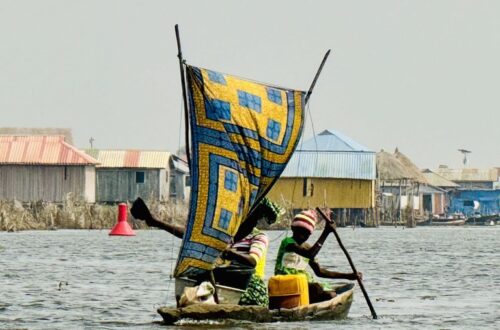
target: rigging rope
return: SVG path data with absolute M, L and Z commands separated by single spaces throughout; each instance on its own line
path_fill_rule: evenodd
M 179 131 L 178 144 L 178 148 L 177 149 L 179 153 L 181 149 L 182 132 L 183 122 L 183 117 L 184 113 L 183 109 L 183 105 L 181 103 L 180 110 L 180 114 Z M 180 156 L 179 154 L 178 156 Z M 187 146 L 186 147 L 187 149 Z
M 309 114 L 311 125 L 313 136 L 315 144 L 315 152 L 314 171 L 312 172 L 315 172 L 317 167 L 318 157 L 319 153 L 318 150 L 318 146 L 315 128 L 314 126 L 314 122 L 312 116 L 312 112 L 310 109 L 309 103 L 308 102 L 306 109 L 306 110 Z

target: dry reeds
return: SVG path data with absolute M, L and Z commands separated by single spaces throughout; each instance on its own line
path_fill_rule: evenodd
M 40 230 L 45 229 L 108 229 L 113 227 L 116 223 L 118 209 L 116 205 L 94 204 L 87 203 L 74 197 L 72 194 L 68 194 L 63 202 L 59 204 L 41 201 L 28 203 L 22 203 L 18 201 L 0 201 L 0 231 Z M 177 224 L 184 224 L 187 217 L 187 205 L 183 203 L 149 201 L 148 204 L 152 212 L 160 219 L 169 219 Z M 145 228 L 146 226 L 140 221 L 134 221 L 134 228 Z M 131 215 L 128 220 L 132 220 Z

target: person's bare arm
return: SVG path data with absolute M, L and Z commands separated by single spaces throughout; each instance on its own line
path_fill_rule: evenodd
M 184 232 L 184 228 L 180 226 L 177 226 L 162 222 L 158 220 L 154 219 L 155 223 L 153 227 L 157 227 L 158 228 L 166 231 L 181 239 L 183 238 Z
M 362 273 L 358 271 L 357 275 L 354 273 L 345 273 L 330 271 L 322 267 L 321 267 L 319 263 L 313 259 L 309 260 L 309 264 L 313 270 L 316 275 L 316 276 L 324 278 L 337 279 L 339 279 L 356 280 L 358 276 L 361 280 L 362 278 Z
M 328 236 L 332 231 L 330 225 L 326 224 L 324 229 L 320 236 L 313 246 L 308 245 L 310 244 L 305 243 L 301 245 L 295 244 L 290 244 L 287 250 L 290 252 L 294 252 L 306 258 L 310 259 L 314 259 L 321 249 L 325 241 Z
M 133 217 L 137 219 L 145 221 L 147 225 L 151 227 L 155 227 L 166 231 L 172 234 L 177 237 L 182 239 L 184 234 L 185 229 L 182 227 L 173 225 L 160 221 L 153 217 L 149 210 L 147 206 L 141 198 L 137 198 L 134 202 L 130 211 Z

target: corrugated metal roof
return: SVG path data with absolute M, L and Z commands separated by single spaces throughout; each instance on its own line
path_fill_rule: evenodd
M 362 179 L 369 180 L 375 180 L 376 176 L 376 154 L 372 152 L 323 152 L 301 151 L 296 151 L 282 174 L 282 177 L 307 177 L 330 178 Z
M 39 136 L 37 135 L 46 136 L 64 136 L 64 141 L 71 145 L 73 144 L 72 130 L 69 128 L 31 128 L 9 127 L 0 127 L 0 135 L 13 136 Z
M 373 151 L 353 140 L 347 136 L 333 129 L 328 129 L 330 130 L 325 130 L 317 135 L 303 142 L 298 144 L 297 150 L 306 151 L 344 151 L 367 152 L 373 152 Z
M 494 182 L 498 180 L 498 171 L 495 169 L 476 169 L 472 168 L 458 169 L 453 169 L 446 167 L 441 167 L 436 170 L 436 173 L 440 175 L 446 179 L 452 181 L 474 181 L 476 182 L 481 181 Z
M 426 179 L 429 184 L 436 187 L 443 187 L 448 188 L 459 187 L 459 185 L 451 181 L 450 181 L 428 169 L 424 169 L 422 172 Z
M 89 165 L 98 163 L 95 159 L 69 144 L 65 142 L 63 136 L 44 136 L 40 135 L 34 136 L 16 136 L 0 135 L 0 164 L 46 165 Z
M 98 168 L 168 168 L 169 166 L 170 153 L 166 151 L 153 151 L 131 150 L 109 150 L 87 149 L 85 152 L 98 160 L 99 163 Z
M 436 186 L 426 185 L 420 185 L 418 192 L 422 194 L 429 194 L 442 193 L 446 193 L 446 190 L 440 188 Z

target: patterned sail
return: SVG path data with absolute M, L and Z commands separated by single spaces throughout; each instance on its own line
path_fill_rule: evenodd
M 187 72 L 190 108 L 191 156 L 191 194 L 189 214 L 185 232 L 175 271 L 175 276 L 193 276 L 213 268 L 215 260 L 232 240 L 242 222 L 253 208 L 265 195 L 283 171 L 293 152 L 302 132 L 303 118 L 304 92 L 275 87 L 196 67 L 187 66 Z

